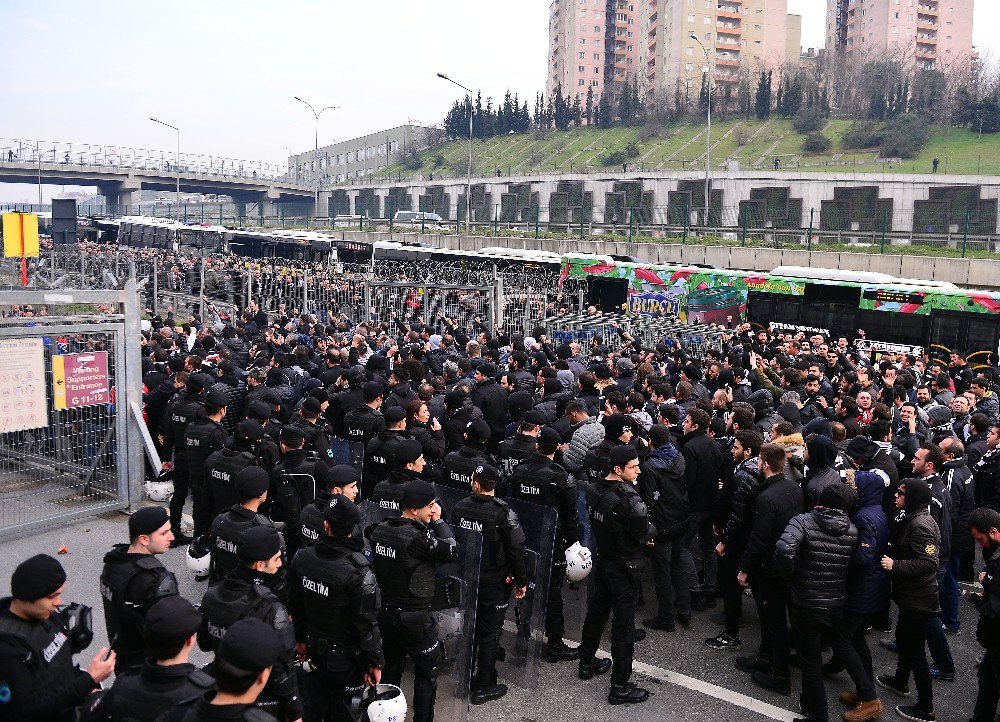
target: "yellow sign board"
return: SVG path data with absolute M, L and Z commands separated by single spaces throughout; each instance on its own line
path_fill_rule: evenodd
M 3 248 L 5 257 L 14 257 L 19 258 L 39 256 L 38 218 L 36 214 L 29 213 L 9 212 L 2 214 Z

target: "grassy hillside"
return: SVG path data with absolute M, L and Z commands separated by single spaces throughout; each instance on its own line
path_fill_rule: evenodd
M 805 137 L 795 132 L 788 120 L 776 118 L 764 122 L 729 118 L 712 123 L 712 166 L 721 170 L 738 161 L 740 169 L 768 169 L 777 157 L 782 170 L 930 173 L 934 157 L 941 159 L 939 173 L 1000 175 L 1000 136 L 982 136 L 964 129 L 936 129 L 921 154 L 916 159 L 886 163 L 877 159 L 877 151 L 846 150 L 841 147 L 841 137 L 852 121 L 830 120 L 823 132 L 834 142 L 828 153 L 808 154 L 800 150 Z M 566 131 L 535 132 L 473 141 L 475 173 L 491 176 L 499 166 L 504 176 L 544 172 L 595 172 L 621 170 L 620 162 L 609 164 L 607 156 L 634 143 L 640 153 L 628 161 L 630 170 L 688 170 L 704 168 L 706 135 L 704 123 L 599 130 L 585 127 Z M 468 141 L 453 141 L 419 154 L 420 167 L 412 171 L 397 163 L 373 177 L 377 179 L 433 175 L 437 178 L 466 176 Z

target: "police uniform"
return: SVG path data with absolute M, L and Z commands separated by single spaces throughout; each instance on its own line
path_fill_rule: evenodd
M 498 463 L 487 451 L 485 447 L 478 445 L 463 444 L 458 450 L 448 453 L 442 463 L 443 472 L 441 482 L 444 486 L 466 492 L 470 491 L 472 476 L 477 468 L 483 466 L 490 466 L 497 469 Z M 501 488 L 497 492 L 503 496 L 505 490 Z
M 385 430 L 385 421 L 381 413 L 374 410 L 366 404 L 362 405 L 353 409 L 346 414 L 343 421 L 344 437 L 349 444 L 359 444 L 363 447 L 367 446 L 368 442 L 378 434 Z
M 302 703 L 293 666 L 295 655 L 295 633 L 288 611 L 270 586 L 279 583 L 277 575 L 263 574 L 242 564 L 219 583 L 209 587 L 201 603 L 203 622 L 198 632 L 198 644 L 204 651 L 216 651 L 231 626 L 241 620 L 251 618 L 259 619 L 275 630 L 280 641 L 280 657 L 272 664 L 270 677 L 257 703 L 258 707 L 280 718 L 297 719 L 302 716 Z M 253 527 L 243 533 L 239 547 L 240 561 L 261 561 L 272 558 L 280 549 L 280 535 L 274 530 L 261 527 Z
M 328 466 L 323 462 L 315 461 L 304 450 L 296 449 L 287 452 L 271 474 L 272 504 L 272 519 L 276 513 L 284 523 L 283 533 L 289 554 L 293 555 L 300 547 L 300 516 L 302 508 L 316 497 L 319 491 L 326 489 Z
M 192 492 L 193 506 L 194 536 L 199 537 L 207 531 L 214 514 L 206 488 L 206 461 L 213 453 L 223 448 L 229 435 L 222 424 L 204 415 L 203 412 L 187 426 L 184 437 L 184 455 L 188 470 Z M 226 400 L 225 394 L 219 391 L 212 391 L 205 398 L 205 404 L 224 408 Z
M 333 430 L 319 417 L 317 423 L 300 416 L 296 416 L 291 421 L 289 425 L 298 429 L 305 436 L 304 450 L 312 453 L 319 459 L 329 464 L 333 463 L 333 452 L 330 447 L 329 439 Z M 321 413 L 321 406 L 316 399 L 309 398 L 303 403 L 315 402 L 304 408 L 311 409 L 319 407 L 317 413 Z
M 204 469 L 206 495 L 206 502 L 214 519 L 223 511 L 237 505 L 240 501 L 236 493 L 234 480 L 237 474 L 244 469 L 257 463 L 255 455 L 249 451 L 237 449 L 232 438 L 222 449 L 212 453 L 205 462 Z
M 11 597 L 0 599 L 0 717 L 21 722 L 66 722 L 75 719 L 75 708 L 98 686 L 91 676 L 74 665 L 72 648 L 60 617 L 55 615 L 43 621 L 24 620 L 10 612 Z M 62 586 L 67 576 L 58 561 L 48 555 L 37 555 L 20 564 L 11 579 L 12 592 L 17 598 L 32 601 L 52 594 Z
M 240 561 L 237 554 L 240 535 L 247 529 L 254 527 L 269 527 L 278 530 L 268 518 L 241 505 L 237 504 L 217 516 L 211 527 L 212 545 L 209 582 L 213 584 L 221 579 L 238 567 Z
M 370 539 L 373 555 L 373 567 L 385 602 L 378 618 L 386 663 L 382 677 L 383 682 L 399 686 L 406 657 L 413 660 L 415 677 L 412 704 L 415 722 L 426 722 L 433 718 L 438 668 L 442 655 L 436 623 L 429 611 L 434 596 L 436 563 L 448 563 L 458 558 L 458 546 L 451 529 L 442 519 L 428 526 L 415 519 L 400 517 L 383 522 L 373 529 Z M 417 481 L 409 484 L 404 494 L 403 505 L 422 509 L 434 500 L 433 487 L 425 482 Z
M 289 607 L 295 619 L 296 642 L 306 645 L 312 669 L 303 679 L 306 719 L 347 721 L 351 719 L 344 704 L 348 698 L 360 693 L 365 687 L 364 676 L 367 670 L 384 665 L 380 633 L 376 622 L 381 603 L 379 588 L 370 562 L 362 550 L 362 541 L 350 535 L 329 536 L 324 531 L 315 543 L 301 550 L 292 561 Z M 346 496 L 330 494 L 323 512 L 323 519 L 339 532 L 354 529 L 361 519 L 360 511 Z
M 586 485 L 585 494 L 595 544 L 594 555 L 594 583 L 584 624 L 580 649 L 581 668 L 592 664 L 609 616 L 613 612 L 611 640 L 612 666 L 611 690 L 628 688 L 634 650 L 635 601 L 639 580 L 639 569 L 643 548 L 655 535 L 655 529 L 649 521 L 647 508 L 631 484 L 602 480 Z M 616 456 L 636 458 L 631 446 L 613 450 L 609 462 L 623 468 L 626 462 L 616 463 Z
M 558 516 L 545 621 L 545 633 L 550 648 L 562 648 L 565 631 L 562 590 L 566 572 L 566 562 L 564 551 L 575 542 L 580 541 L 581 529 L 578 508 L 578 493 L 576 484 L 563 467 L 541 454 L 537 453 L 518 465 L 514 472 L 510 486 L 511 498 L 556 509 Z M 558 444 L 558 434 L 554 431 L 550 432 Z
M 583 477 L 590 485 L 606 479 L 611 470 L 609 459 L 610 452 L 615 448 L 624 445 L 619 440 L 604 438 L 599 444 L 588 451 L 582 466 Z
M 481 534 L 483 539 L 476 618 L 475 641 L 475 670 L 473 680 L 473 694 L 493 689 L 497 681 L 496 666 L 499 648 L 499 639 L 508 608 L 513 585 L 524 589 L 528 582 L 525 558 L 525 535 L 516 514 L 505 501 L 489 495 L 474 493 L 456 504 L 452 514 L 453 526 Z M 478 467 L 474 473 L 474 479 L 491 480 L 495 486 L 502 481 L 500 472 L 492 467 Z
M 189 467 L 184 445 L 187 428 L 196 419 L 203 408 L 198 394 L 186 390 L 174 395 L 168 403 L 164 413 L 164 422 L 161 426 L 164 438 L 163 453 L 165 459 L 170 459 L 172 453 L 174 465 L 173 475 L 174 493 L 170 502 L 170 524 L 175 536 L 180 536 L 182 511 L 188 495 L 190 483 Z
M 379 433 L 367 443 L 365 448 L 361 495 L 363 499 L 371 498 L 372 492 L 376 485 L 385 480 L 396 466 L 396 451 L 401 442 L 412 437 L 404 430 L 387 430 Z M 395 409 L 391 409 L 388 413 L 392 413 Z
M 402 516 L 402 503 L 404 488 L 412 481 L 421 480 L 421 475 L 407 469 L 396 469 L 384 480 L 379 482 L 372 492 L 370 500 L 377 508 L 379 521 Z

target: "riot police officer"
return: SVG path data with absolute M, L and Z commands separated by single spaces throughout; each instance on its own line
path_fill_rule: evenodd
M 330 447 L 329 439 L 332 431 L 322 417 L 323 405 L 317 398 L 309 397 L 303 400 L 302 405 L 297 415 L 290 421 L 289 425 L 293 426 L 302 432 L 305 438 L 304 448 L 309 453 L 314 454 L 318 459 L 330 464 L 333 459 L 333 452 Z
M 338 465 L 330 468 L 327 478 L 328 487 L 320 491 L 315 498 L 300 511 L 300 532 L 302 549 L 323 536 L 324 532 L 324 514 L 334 496 L 340 494 L 354 502 L 359 494 L 358 484 L 360 480 L 360 475 L 356 469 L 349 465 Z
M 323 532 L 316 542 L 298 553 L 292 563 L 289 608 L 295 620 L 296 637 L 300 654 L 307 655 L 313 670 L 303 677 L 306 722 L 346 722 L 350 720 L 345 701 L 363 690 L 365 684 L 378 685 L 383 664 L 381 637 L 376 621 L 381 604 L 380 593 L 370 562 L 363 552 L 363 540 L 354 535 L 362 513 L 347 495 L 333 494 L 323 512 Z
M 537 435 L 537 454 L 517 465 L 510 486 L 510 497 L 555 509 L 558 515 L 545 620 L 545 633 L 547 640 L 545 655 L 548 662 L 571 661 L 579 658 L 579 650 L 564 644 L 565 626 L 562 590 L 566 574 L 565 550 L 575 542 L 581 541 L 581 528 L 578 509 L 578 493 L 576 483 L 560 464 L 555 463 L 554 458 L 561 440 L 557 431 L 544 426 Z
M 282 460 L 271 474 L 272 501 L 272 519 L 276 507 L 281 519 L 285 525 L 282 530 L 289 554 L 293 555 L 300 547 L 300 513 L 302 508 L 316 497 L 319 490 L 327 487 L 328 467 L 325 462 L 318 462 L 312 459 L 303 448 L 304 438 L 300 431 L 294 427 L 289 426 L 282 429 L 280 440 Z
M 384 604 L 378 618 L 386 664 L 383 675 L 383 682 L 399 686 L 406 657 L 410 656 L 414 666 L 414 693 L 413 698 L 414 722 L 428 722 L 433 719 L 438 664 L 442 656 L 436 623 L 429 611 L 434 596 L 436 563 L 448 563 L 458 558 L 458 545 L 450 526 L 443 521 L 433 486 L 421 480 L 408 483 L 404 492 L 402 517 L 385 520 L 373 529 L 370 539 L 373 555 L 373 567 L 384 598 Z
M 634 487 L 639 471 L 638 455 L 632 446 L 622 445 L 612 449 L 608 457 L 610 468 L 607 479 L 588 484 L 585 493 L 596 548 L 594 552 L 595 581 L 584 624 L 580 649 L 579 675 L 582 680 L 612 670 L 611 687 L 608 699 L 609 704 L 639 703 L 648 699 L 648 691 L 630 682 L 634 649 L 635 600 L 638 582 L 638 570 L 643 549 L 657 531 L 649 521 L 647 509 Z M 595 655 L 608 620 L 612 613 L 612 660 L 597 659 Z
M 174 491 L 170 501 L 170 524 L 174 537 L 172 546 L 182 546 L 190 542 L 191 538 L 181 533 L 181 521 L 183 509 L 189 490 L 190 479 L 186 456 L 184 452 L 184 441 L 188 425 L 193 422 L 202 409 L 200 397 L 207 385 L 207 377 L 201 374 L 191 374 L 185 382 L 185 390 L 174 395 L 167 404 L 164 413 L 164 419 L 160 426 L 162 433 L 158 438 L 162 449 L 161 459 L 165 462 L 172 460 Z
M 369 441 L 365 447 L 363 472 L 362 499 L 370 499 L 375 486 L 385 480 L 395 468 L 395 454 L 403 440 L 413 438 L 407 433 L 405 421 L 406 415 L 404 408 L 393 406 L 386 411 L 384 415 L 386 428 Z
M 525 597 L 528 582 L 525 558 L 525 535 L 516 514 L 507 503 L 494 496 L 496 487 L 502 480 L 502 474 L 492 466 L 482 466 L 475 469 L 471 483 L 473 494 L 457 503 L 452 514 L 453 526 L 480 533 L 483 539 L 475 634 L 475 668 L 470 699 L 472 704 L 480 704 L 503 697 L 508 690 L 507 686 L 497 681 L 496 665 L 498 656 L 500 635 L 509 604 L 512 587 L 518 600 Z
M 293 666 L 295 655 L 294 629 L 287 610 L 272 588 L 279 583 L 278 572 L 282 565 L 281 537 L 274 528 L 256 526 L 245 530 L 241 536 L 238 552 L 241 562 L 239 566 L 219 583 L 208 588 L 201 603 L 203 621 L 198 633 L 198 644 L 204 651 L 216 651 L 231 626 L 242 619 L 255 618 L 264 622 L 277 632 L 280 642 L 280 652 L 276 661 L 272 664 L 270 678 L 256 705 L 281 719 L 298 720 L 302 715 L 302 703 Z
M 280 451 L 277 442 L 267 432 L 266 425 L 271 418 L 271 406 L 263 401 L 254 401 L 247 408 L 246 421 L 254 421 L 260 424 L 264 429 L 265 435 L 257 447 L 256 453 L 259 465 L 270 474 L 280 460 Z
M 212 453 L 205 462 L 204 468 L 206 505 L 211 509 L 213 519 L 221 512 L 240 502 L 236 492 L 234 480 L 237 474 L 244 469 L 257 464 L 256 452 L 259 444 L 265 437 L 264 429 L 258 422 L 247 420 L 237 425 L 234 435 L 228 439 L 222 449 Z
M 385 421 L 379 410 L 382 403 L 383 393 L 383 386 L 377 382 L 368 382 L 362 387 L 364 403 L 352 409 L 345 414 L 343 421 L 343 434 L 349 444 L 360 444 L 363 449 L 373 437 L 385 429 Z
M 508 484 L 518 464 L 536 454 L 536 440 L 540 430 L 547 422 L 545 415 L 539 411 L 531 410 L 526 412 L 519 424 L 516 435 L 500 443 L 497 453 L 500 468 Z
M 85 672 L 73 664 L 73 654 L 85 648 L 86 644 L 74 644 L 58 612 L 66 582 L 66 574 L 60 563 L 51 556 L 40 554 L 19 563 L 12 576 L 10 584 L 12 596 L 0 600 L 0 708 L 6 718 L 20 722 L 66 722 L 75 719 L 75 709 L 111 675 L 115 665 L 115 653 L 100 649 Z
M 173 537 L 170 518 L 163 507 L 145 507 L 133 513 L 128 522 L 130 544 L 117 544 L 103 558 L 104 565 L 100 581 L 107 632 L 117 655 L 115 671 L 119 673 L 143 662 L 146 655 L 146 649 L 141 630 L 150 607 L 162 598 L 179 594 L 177 580 L 156 557 L 169 549 Z
M 371 501 L 378 509 L 379 521 L 402 515 L 402 499 L 405 488 L 412 481 L 419 480 L 426 464 L 420 443 L 414 439 L 403 439 L 396 448 L 394 454 L 394 467 L 387 478 L 376 485 L 372 493 Z
M 214 519 L 210 530 L 211 544 L 211 554 L 209 580 L 213 584 L 229 574 L 239 566 L 238 547 L 241 535 L 247 529 L 255 526 L 274 528 L 273 522 L 258 512 L 261 506 L 267 499 L 269 484 L 268 474 L 258 467 L 248 467 L 235 475 L 234 482 L 236 493 L 240 501 Z
M 229 435 L 221 422 L 225 415 L 228 402 L 228 396 L 220 390 L 212 390 L 205 395 L 203 411 L 187 426 L 184 437 L 184 453 L 191 485 L 193 504 L 194 538 L 199 537 L 207 531 L 212 521 L 214 509 L 210 504 L 210 498 L 206 489 L 205 465 L 207 460 L 213 453 L 222 449 Z
M 448 453 L 443 461 L 442 485 L 462 491 L 467 491 L 471 486 L 472 476 L 476 468 L 483 466 L 490 466 L 497 468 L 498 464 L 486 449 L 486 444 L 490 438 L 490 428 L 486 422 L 480 419 L 475 419 L 468 424 L 464 433 L 464 443 L 459 449 Z M 501 497 L 506 489 L 500 489 Z
M 88 722 L 151 722 L 177 705 L 193 703 L 206 692 L 215 689 L 215 681 L 209 674 L 188 661 L 195 646 L 196 634 L 202 622 L 202 616 L 199 610 L 184 598 L 176 596 L 162 599 L 149 609 L 143 631 L 151 655 L 144 664 L 116 678 L 114 684 L 86 718 Z

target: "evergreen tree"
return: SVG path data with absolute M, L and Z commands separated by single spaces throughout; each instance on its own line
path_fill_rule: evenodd
M 606 129 L 612 127 L 614 122 L 614 113 L 610 97 L 608 93 L 601 94 L 601 97 L 598 106 L 599 117 L 598 120 L 598 127 Z
M 572 124 L 576 127 L 580 127 L 582 119 L 582 109 L 580 96 L 577 94 L 574 99 L 571 109 Z
M 761 71 L 755 98 L 755 115 L 760 120 L 765 120 L 770 116 L 771 108 L 771 80 L 772 76 L 770 71 Z
M 596 121 L 594 114 L 595 112 L 593 88 L 592 86 L 587 89 L 585 112 L 585 116 L 588 125 L 594 125 Z
M 557 130 L 564 130 L 568 129 L 571 119 L 570 111 L 560 85 L 556 89 L 554 108 L 554 122 Z

